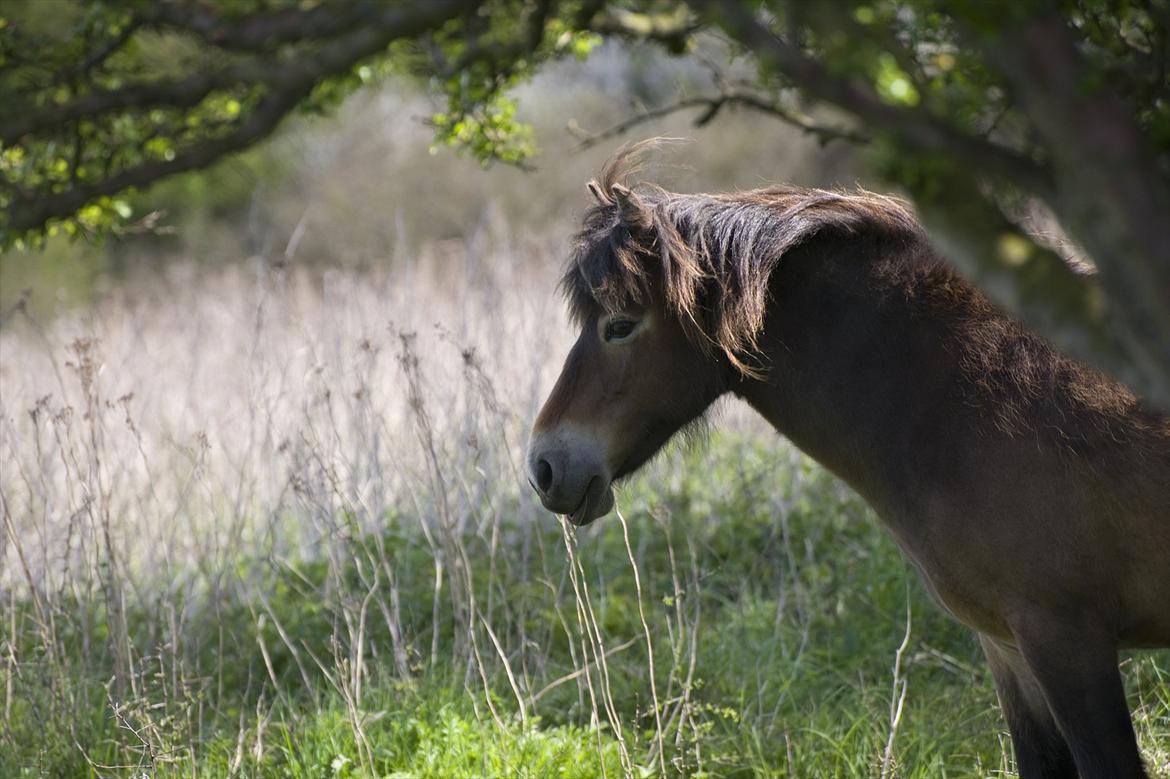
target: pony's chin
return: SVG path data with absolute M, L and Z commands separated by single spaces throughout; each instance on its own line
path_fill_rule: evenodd
M 587 489 L 580 507 L 571 514 L 566 517 L 571 524 L 579 527 L 587 525 L 607 514 L 613 509 L 615 502 L 613 489 L 611 483 L 603 483 L 596 476 Z

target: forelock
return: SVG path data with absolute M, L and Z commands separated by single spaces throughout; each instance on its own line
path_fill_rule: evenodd
M 821 232 L 876 232 L 908 238 L 920 236 L 920 229 L 910 210 L 898 200 L 865 192 L 843 193 L 782 186 L 728 195 L 670 193 L 655 187 L 641 187 L 635 195 L 621 187 L 621 180 L 635 165 L 644 145 L 624 148 L 589 187 L 597 203 L 585 214 L 582 230 L 576 236 L 561 285 L 573 320 L 580 325 L 598 310 L 612 312 L 635 306 L 647 306 L 657 298 L 679 320 L 693 343 L 705 350 L 721 352 L 741 373 L 756 373 L 750 362 L 766 312 L 769 278 L 785 253 Z M 628 207 L 631 200 L 642 207 L 637 211 L 639 226 L 632 228 L 623 222 L 620 200 Z

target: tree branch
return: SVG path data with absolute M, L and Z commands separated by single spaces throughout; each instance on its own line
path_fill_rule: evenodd
M 577 151 L 588 148 L 623 134 L 638 126 L 688 109 L 699 108 L 704 109 L 694 120 L 695 126 L 702 127 L 711 122 L 726 105 L 741 105 L 774 117 L 816 137 L 823 144 L 835 140 L 843 140 L 856 143 L 864 143 L 870 140 L 867 135 L 842 127 L 835 127 L 816 123 L 812 118 L 751 92 L 729 88 L 715 95 L 684 98 L 672 103 L 634 115 L 604 130 L 591 134 L 574 127 L 569 128 L 580 141 Z
M 653 13 L 649 12 L 637 12 L 620 8 L 609 9 L 590 18 L 588 26 L 595 32 L 604 35 L 637 40 L 652 40 L 662 44 L 672 53 L 680 53 L 685 50 L 688 40 L 701 26 L 685 5 L 681 3 L 669 11 Z
M 79 96 L 63 104 L 14 111 L 0 123 L 0 144 L 11 145 L 27 134 L 56 127 L 80 118 L 93 118 L 121 110 L 149 107 L 187 108 L 197 105 L 214 91 L 247 85 L 266 85 L 289 89 L 309 78 L 316 79 L 341 70 L 383 49 L 393 40 L 420 35 L 481 4 L 483 0 L 430 0 L 412 6 L 387 8 L 379 3 L 380 12 L 374 16 L 364 15 L 365 24 L 311 53 L 298 52 L 296 57 L 275 60 L 259 57 L 180 79 L 133 83 L 113 90 L 96 90 Z
M 1051 173 L 1047 168 L 1013 150 L 962 132 L 921 110 L 898 107 L 885 102 L 869 88 L 833 74 L 820 63 L 769 30 L 740 3 L 733 0 L 686 0 L 698 11 L 724 27 L 730 36 L 751 50 L 759 60 L 787 76 L 807 95 L 833 104 L 853 114 L 868 126 L 890 133 L 922 149 L 958 156 L 985 172 L 1046 198 L 1052 195 Z
M 152 28 L 189 33 L 211 46 L 221 49 L 248 52 L 270 51 L 290 43 L 331 38 L 349 31 L 360 25 L 381 25 L 387 11 L 386 4 L 377 0 L 339 1 L 335 0 L 307 10 L 289 8 L 267 13 L 256 13 L 241 17 L 216 12 L 213 6 L 194 3 L 156 2 L 149 4 L 135 16 L 138 22 Z M 420 8 L 430 3 L 416 3 Z
M 136 34 L 141 26 L 141 22 L 137 20 L 132 20 L 123 27 L 122 31 L 104 44 L 106 45 L 89 54 L 80 64 L 57 75 L 57 81 L 63 83 L 82 76 L 101 65 L 115 53 L 125 46 L 132 36 Z
M 483 0 L 430 0 L 426 3 L 383 10 L 377 26 L 365 25 L 295 59 L 269 65 L 249 63 L 247 72 L 229 67 L 203 78 L 214 81 L 226 71 L 238 76 L 246 72 L 257 77 L 251 83 L 263 85 L 268 91 L 258 105 L 230 134 L 193 144 L 170 160 L 154 160 L 134 166 L 106 178 L 58 192 L 23 193 L 14 197 L 7 209 L 5 228 L 19 234 L 44 226 L 50 219 L 69 216 L 90 201 L 134 187 L 140 187 L 163 177 L 208 166 L 225 155 L 245 148 L 271 133 L 291 110 L 308 96 L 321 78 L 345 71 L 359 61 L 382 50 L 396 39 L 416 36 L 479 4 Z M 98 106 L 110 112 L 112 103 L 122 102 L 122 108 L 156 104 L 137 102 L 149 96 L 165 95 L 165 90 L 175 88 L 175 82 L 165 84 L 137 85 L 101 95 L 120 95 L 109 104 L 98 101 Z M 198 77 L 192 77 L 181 97 L 170 96 L 172 100 L 191 100 L 203 89 L 202 97 L 212 90 Z M 11 130 L 12 122 L 6 127 L 0 125 L 0 138 Z M 89 95 L 65 105 L 76 106 Z M 65 112 L 72 117 L 93 114 Z
M 270 134 L 280 122 L 312 88 L 311 84 L 275 93 L 262 101 L 243 123 L 227 135 L 196 144 L 172 159 L 146 162 L 89 185 L 75 187 L 58 193 L 17 199 L 8 207 L 8 228 L 19 234 L 45 225 L 50 219 L 70 215 L 95 198 L 113 195 L 128 188 L 139 187 L 173 174 L 205 168 L 229 153 L 241 150 Z
M 475 62 L 489 62 L 495 69 L 508 70 L 515 61 L 534 52 L 543 41 L 546 24 L 555 4 L 555 0 L 537 0 L 536 5 L 524 21 L 525 34 L 521 40 L 504 43 L 485 44 L 480 37 L 472 41 L 458 59 L 450 62 L 439 62 L 435 70 L 445 78 L 460 73 Z
M 13 112 L 6 120 L 0 122 L 0 144 L 13 145 L 26 135 L 51 129 L 82 118 L 92 119 L 122 110 L 151 107 L 188 108 L 197 105 L 212 92 L 244 84 L 261 84 L 274 82 L 286 74 L 284 63 L 280 61 L 270 62 L 253 61 L 234 65 L 176 80 L 162 80 L 146 83 L 135 83 L 112 90 L 95 90 L 81 95 L 65 103 Z

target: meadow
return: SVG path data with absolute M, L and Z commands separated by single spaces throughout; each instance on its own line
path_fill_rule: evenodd
M 3 352 L 4 680 L 0 775 L 7 776 L 957 776 L 1010 776 L 994 693 L 972 636 L 934 607 L 862 501 L 739 406 L 717 409 L 707 438 L 673 449 L 619 493 L 619 514 L 574 532 L 538 506 L 519 471 L 526 431 L 571 335 L 553 293 L 555 267 L 516 261 L 517 236 L 484 234 L 476 242 L 376 274 L 335 271 L 318 276 L 261 262 L 200 274 L 178 265 L 163 279 L 128 287 L 101 304 L 40 324 L 29 316 L 0 334 Z M 1163 654 L 1126 659 L 1131 698 L 1147 758 L 1164 773 L 1170 761 L 1170 678 Z M 564 247 L 532 243 L 524 250 L 541 256 Z
M 214 208 L 188 220 L 168 251 L 181 258 L 97 290 L 63 285 L 59 310 L 13 302 L 26 265 L 7 257 L 0 355 L 0 777 L 987 777 L 1014 776 L 1008 739 L 976 640 L 934 605 L 862 500 L 739 405 L 726 401 L 712 412 L 708 432 L 673 446 L 619 492 L 616 513 L 582 530 L 569 529 L 536 501 L 521 470 L 528 429 L 573 337 L 554 287 L 586 179 L 603 153 L 560 158 L 542 171 L 484 173 L 401 149 L 418 134 L 391 93 L 324 132 L 281 139 L 303 162 L 266 201 L 255 182 L 217 173 L 160 192 L 161 201 L 207 200 L 206 190 L 247 190 L 232 230 Z M 759 127 L 746 120 L 695 146 L 699 181 L 752 187 L 763 169 L 815 184 L 832 172 L 831 154 L 788 135 L 766 148 Z M 1141 744 L 1154 776 L 1170 777 L 1170 658 L 1165 652 L 1126 655 L 1125 673 Z M 535 102 L 560 122 L 567 104 L 601 105 L 608 93 L 556 88 Z M 130 240 L 85 262 L 119 262 L 154 250 Z

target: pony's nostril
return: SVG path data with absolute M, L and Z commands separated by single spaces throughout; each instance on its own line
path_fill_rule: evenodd
M 534 471 L 537 486 L 541 493 L 546 493 L 551 489 L 553 482 L 553 472 L 552 467 L 548 461 L 542 458 L 536 464 Z

